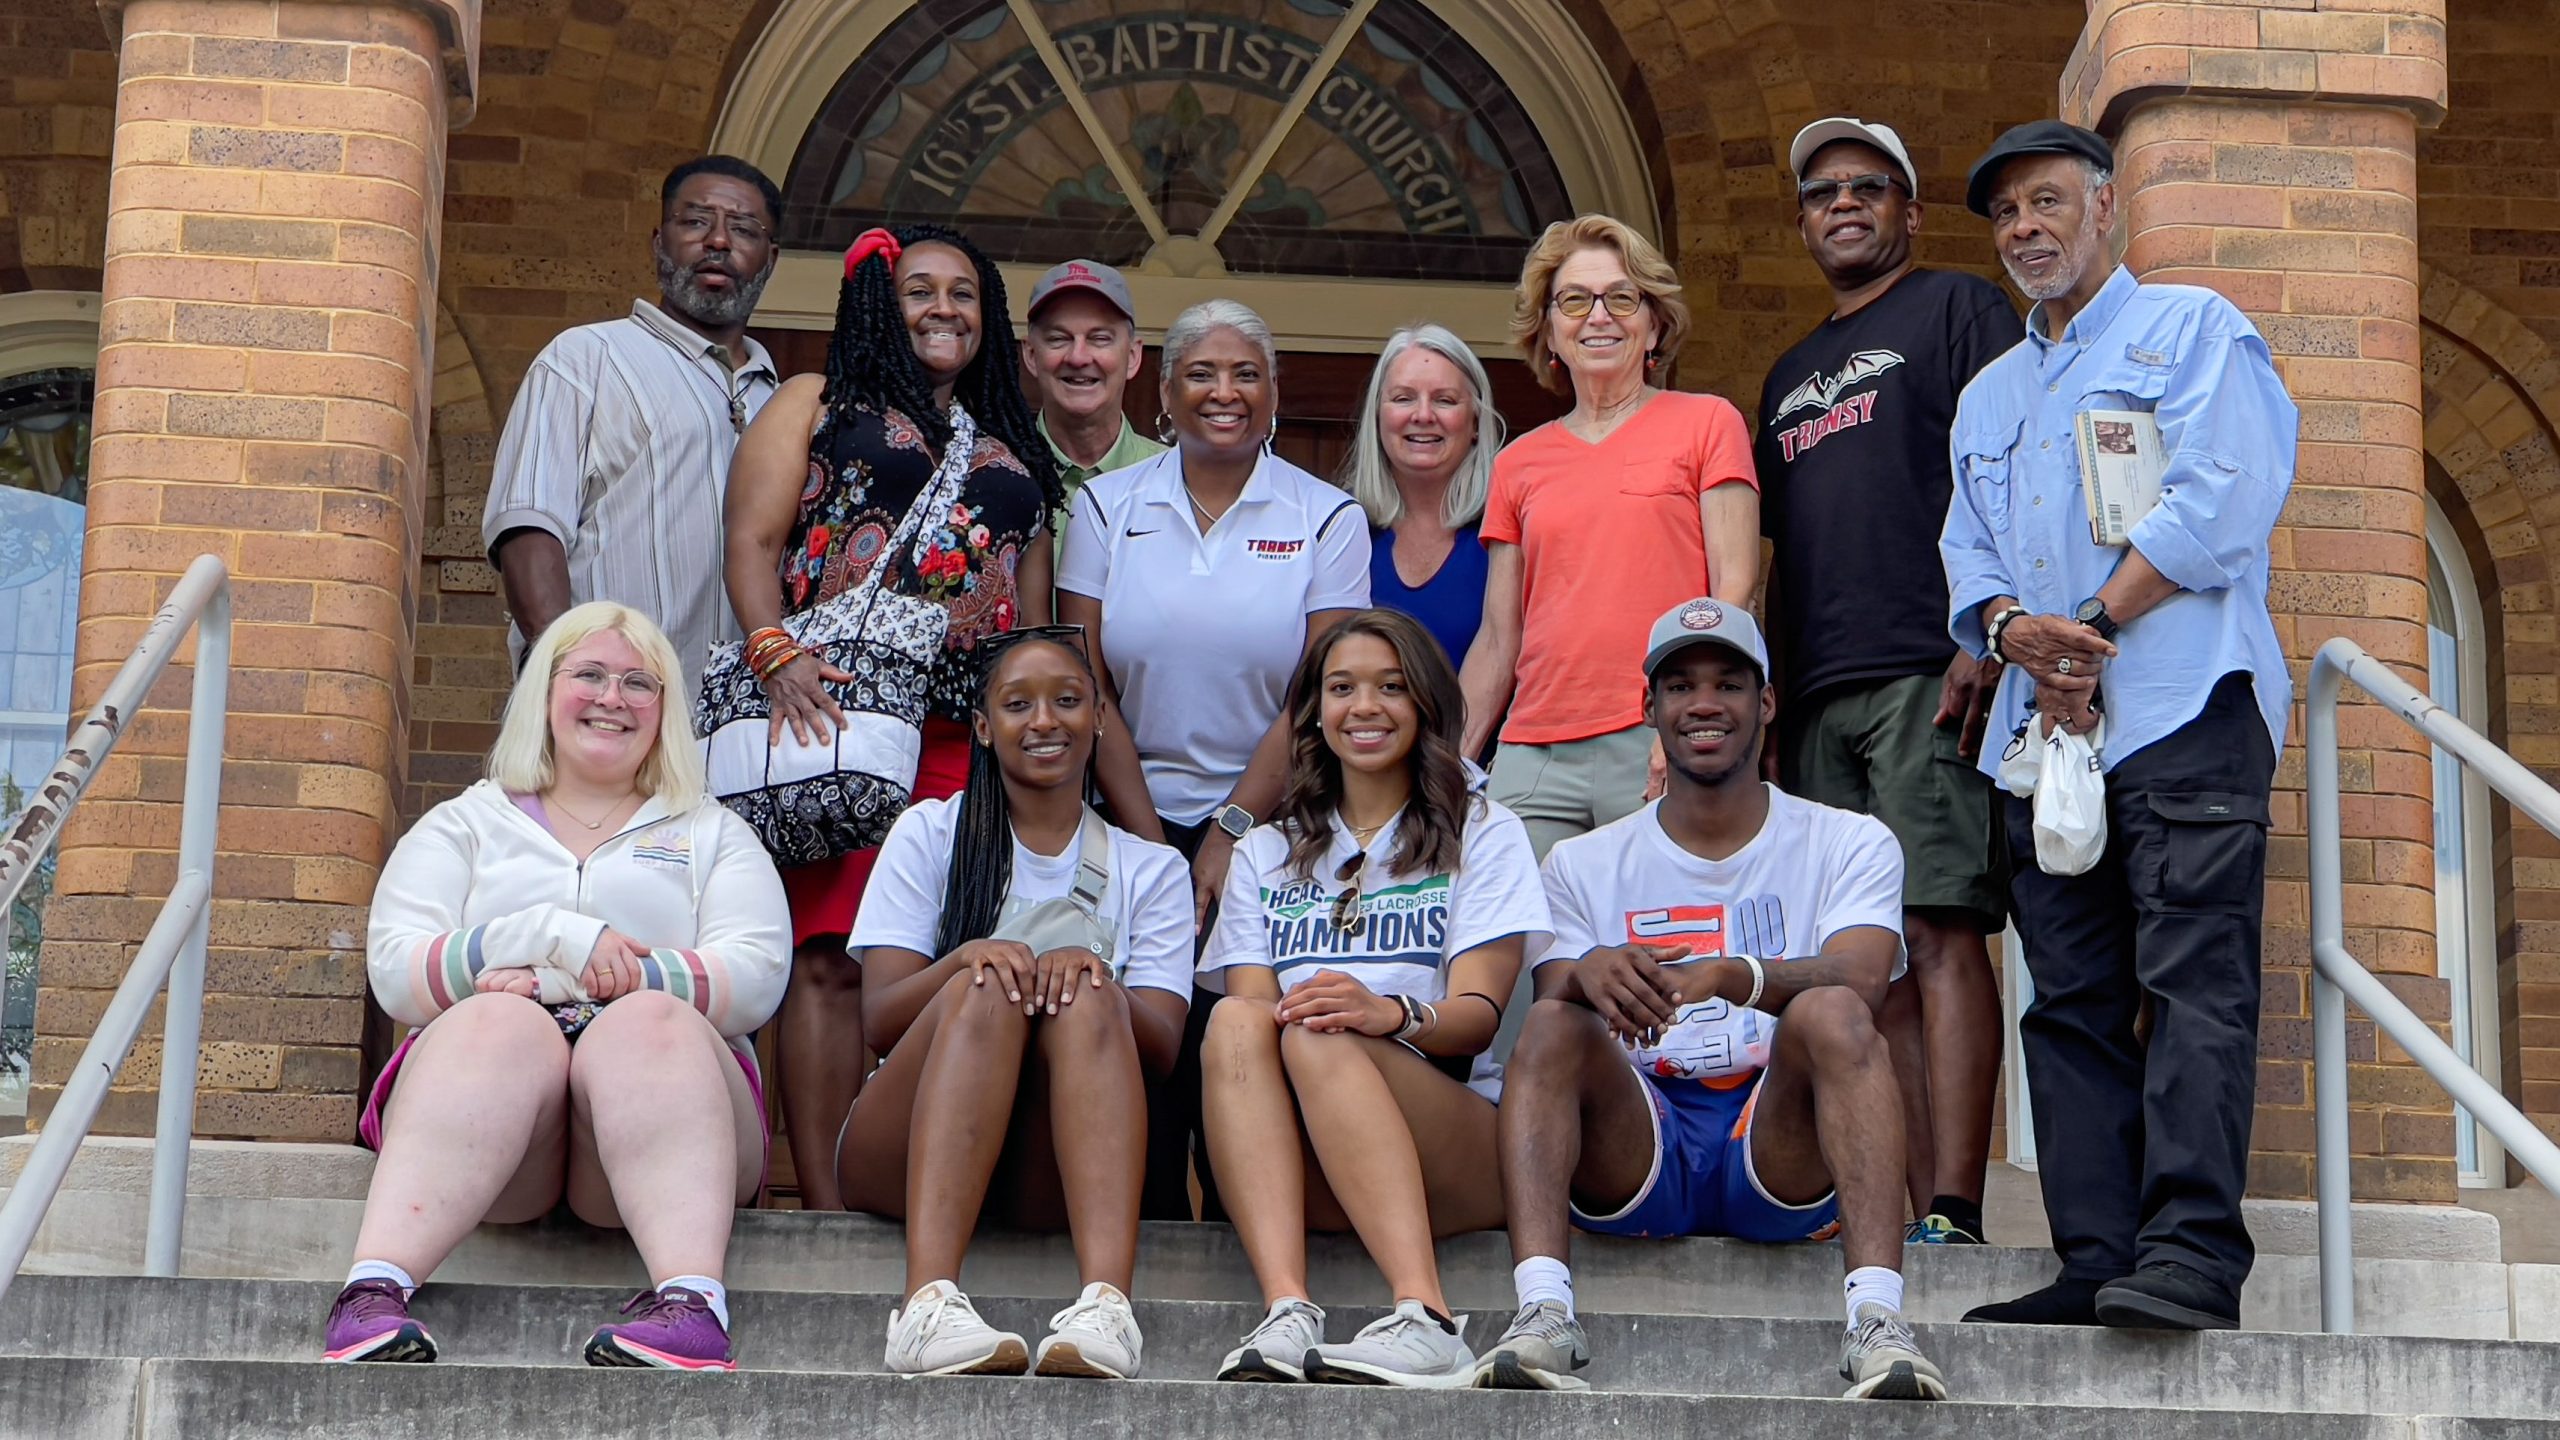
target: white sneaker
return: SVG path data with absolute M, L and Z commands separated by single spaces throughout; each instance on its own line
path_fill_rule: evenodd
M 1307 1352 L 1323 1342 L 1324 1311 L 1306 1300 L 1291 1298 L 1278 1302 L 1222 1363 L 1215 1379 L 1226 1381 L 1302 1382 L 1306 1378 L 1301 1363 Z
M 995 1330 L 980 1318 L 969 1299 L 949 1281 L 935 1281 L 916 1291 L 901 1309 L 894 1311 L 889 1324 L 885 1364 L 890 1373 L 904 1376 L 951 1375 L 1021 1375 L 1028 1367 L 1031 1354 L 1020 1335 Z
M 1387 1315 L 1365 1327 L 1347 1344 L 1314 1346 L 1303 1361 L 1307 1380 L 1319 1383 L 1382 1385 L 1419 1388 L 1466 1388 L 1472 1384 L 1475 1360 L 1463 1340 L 1465 1317 L 1457 1318 L 1454 1329 L 1445 1329 L 1418 1300 L 1406 1299 Z
M 1139 1373 L 1143 1339 L 1128 1298 L 1111 1284 L 1097 1282 L 1086 1285 L 1076 1302 L 1051 1317 L 1051 1334 L 1039 1344 L 1036 1360 L 1037 1375 L 1120 1379 L 1132 1379 Z

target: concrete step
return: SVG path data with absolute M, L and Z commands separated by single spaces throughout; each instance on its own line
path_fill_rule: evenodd
M 1558 1433 L 1783 1436 L 1796 1440 L 1872 1440 L 1879 1432 L 1915 1440 L 2044 1440 L 2070 1433 L 2116 1440 L 2560 1440 L 2560 1422 L 1984 1403 L 1910 1405 L 1819 1399 L 1608 1393 L 1578 1395 L 1223 1385 L 1165 1380 L 1120 1384 L 1027 1380 L 900 1381 L 878 1376 L 775 1372 L 692 1376 L 640 1371 L 454 1365 L 341 1367 L 256 1361 L 39 1362 L 0 1359 L 0 1436 L 71 1440 L 187 1440 L 350 1435 L 375 1440 L 468 1436 L 475 1440 L 558 1440 L 562 1435 L 1004 1437 L 1008 1440 L 1113 1435 L 1281 1437 L 1320 1434 L 1333 1440 L 1554 1440 Z M 65 1377 L 98 1390 L 140 1372 L 126 1411 L 80 1414 L 39 1393 Z
M 2095 1329 L 1921 1325 L 1920 1342 L 1966 1400 L 2002 1404 L 2560 1418 L 2560 1351 L 2536 1343 L 2233 1332 L 2188 1336 Z M 310 1361 L 335 1281 L 164 1280 L 22 1276 L 0 1316 L 0 1355 Z M 1596 1313 L 1585 1309 L 1593 1388 L 1616 1392 L 1828 1398 L 1838 1394 L 1839 1320 Z M 580 1366 L 577 1347 L 631 1292 L 594 1287 L 431 1284 L 421 1290 L 413 1312 L 436 1333 L 447 1363 L 523 1366 Z M 762 1371 L 876 1373 L 894 1293 L 740 1292 L 731 1299 L 742 1364 Z M 1262 1311 L 1257 1303 L 1139 1299 L 1149 1378 L 1203 1380 Z M 979 1307 L 990 1322 L 1036 1341 L 1061 1299 L 984 1296 Z M 1334 1307 L 1328 1332 L 1341 1340 L 1378 1314 L 1376 1307 Z M 1509 1309 L 1472 1315 L 1468 1337 L 1481 1346 L 1499 1334 Z
M 1841 1268 L 1835 1245 L 1769 1247 L 1724 1240 L 1639 1241 L 1580 1235 L 1573 1258 L 1579 1302 L 1602 1312 L 1827 1318 L 1835 1313 Z M 2356 1266 L 2359 1325 L 2367 1332 L 2491 1339 L 2560 1337 L 2560 1267 L 2445 1260 L 2359 1260 Z M 189 1202 L 183 1270 L 199 1276 L 333 1280 L 343 1277 L 362 1209 L 360 1200 L 195 1196 Z M 903 1231 L 874 1217 L 789 1211 L 741 1211 L 730 1247 L 729 1278 L 740 1289 L 897 1292 L 903 1278 Z M 436 1276 L 446 1282 L 637 1286 L 646 1279 L 626 1237 L 558 1219 L 527 1226 L 481 1227 Z M 1971 1307 L 2041 1286 L 2057 1271 L 2050 1252 L 1998 1247 L 1914 1247 L 1906 1253 L 1908 1311 L 1919 1321 L 1953 1321 Z M 29 1270 L 57 1274 L 134 1274 L 140 1270 L 146 1203 L 137 1193 L 65 1191 L 40 1234 Z M 1141 1293 L 1167 1299 L 1226 1300 L 1255 1293 L 1250 1270 L 1230 1228 L 1217 1225 L 1155 1222 L 1143 1230 L 1137 1284 Z M 973 1244 L 964 1281 L 973 1294 L 1059 1297 L 1076 1291 L 1072 1252 L 1059 1236 L 989 1231 Z M 2319 1330 L 2316 1262 L 2310 1256 L 2262 1255 L 2243 1296 L 2243 1321 L 2251 1330 Z M 1507 1313 L 1512 1299 L 1507 1241 L 1496 1232 L 1443 1241 L 1439 1252 L 1451 1302 L 1462 1309 Z M 1310 1285 L 1329 1303 L 1384 1304 L 1391 1300 L 1363 1249 L 1349 1236 L 1318 1236 L 1310 1243 Z

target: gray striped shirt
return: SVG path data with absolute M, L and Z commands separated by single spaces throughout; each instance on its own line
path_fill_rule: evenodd
M 723 507 L 732 453 L 745 425 L 772 395 L 779 380 L 770 356 L 753 338 L 745 341 L 748 363 L 732 372 L 724 349 L 642 300 L 629 317 L 573 328 L 556 337 L 536 358 L 519 390 L 498 449 L 483 525 L 483 543 L 492 550 L 508 531 L 531 528 L 555 535 L 567 551 L 572 603 L 609 598 L 644 612 L 666 630 L 686 668 L 686 699 L 710 646 L 739 635 L 724 589 Z M 510 652 L 520 657 L 527 639 L 510 625 Z

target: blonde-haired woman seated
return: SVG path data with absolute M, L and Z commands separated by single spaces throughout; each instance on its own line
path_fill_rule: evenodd
M 788 975 L 787 907 L 777 872 L 752 830 L 705 794 L 701 755 L 677 686 L 684 672 L 662 631 L 632 608 L 600 601 L 571 608 L 535 641 L 508 702 L 487 778 L 418 819 L 384 866 L 371 914 L 367 962 L 372 993 L 391 1018 L 416 1027 L 377 1080 L 361 1128 L 379 1154 L 348 1280 L 327 1318 L 327 1360 L 433 1361 L 437 1344 L 407 1310 L 408 1296 L 477 1224 L 532 1221 L 565 1199 L 590 1224 L 629 1229 L 653 1282 L 583 1346 L 590 1365 L 732 1370 L 722 1270 L 734 1207 L 752 1197 L 766 1158 L 759 1081 L 744 1038 L 775 1009 Z

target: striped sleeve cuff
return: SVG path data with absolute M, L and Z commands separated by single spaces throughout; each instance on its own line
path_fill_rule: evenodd
M 475 992 L 475 980 L 485 966 L 484 942 L 487 925 L 439 934 L 426 942 L 421 967 L 424 988 L 434 1010 L 441 1013 Z
M 646 988 L 663 991 L 687 1003 L 707 1017 L 713 1016 L 715 1002 L 710 969 L 699 952 L 679 949 L 655 949 L 639 960 Z

